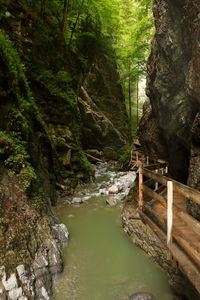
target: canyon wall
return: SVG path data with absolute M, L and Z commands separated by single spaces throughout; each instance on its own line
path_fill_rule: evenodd
M 148 61 L 147 92 L 150 101 L 144 105 L 143 117 L 140 123 L 140 141 L 146 153 L 153 157 L 159 157 L 169 162 L 169 174 L 175 179 L 188 184 L 192 187 L 200 189 L 200 117 L 199 113 L 200 105 L 200 75 L 199 71 L 200 67 L 200 4 L 198 0 L 164 0 L 162 1 L 154 0 L 153 5 L 153 10 L 155 21 L 155 36 L 153 40 L 151 54 Z M 190 206 L 194 216 L 199 217 L 199 208 Z
M 93 176 L 93 168 L 88 159 L 117 159 L 119 150 L 126 145 L 128 138 L 128 128 L 124 100 L 121 87 L 118 82 L 119 77 L 116 66 L 115 56 L 111 45 L 107 45 L 106 39 L 89 17 L 79 25 L 79 30 L 74 33 L 74 38 L 70 45 L 61 31 L 62 10 L 56 1 L 5 1 L 0 2 L 0 109 L 1 113 L 0 126 L 0 299 L 49 299 L 52 287 L 52 277 L 62 270 L 62 241 L 59 237 L 61 232 L 64 238 L 68 231 L 59 224 L 52 212 L 52 208 L 56 203 L 58 198 L 73 194 L 74 188 L 80 180 L 87 181 Z M 40 6 L 45 2 L 45 10 Z M 96 91 L 99 82 L 101 87 Z M 55 16 L 55 11 L 59 14 L 60 10 L 60 15 Z

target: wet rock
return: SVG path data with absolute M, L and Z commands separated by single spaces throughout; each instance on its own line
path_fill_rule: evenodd
M 80 198 L 73 198 L 71 202 L 71 204 L 76 205 L 83 203 L 83 200 Z
M 109 195 L 110 194 L 116 194 L 120 191 L 119 190 L 118 186 L 114 185 L 108 188 Z
M 8 299 L 11 300 L 17 300 L 20 299 L 18 298 L 23 296 L 23 292 L 21 287 L 19 288 L 15 288 L 9 291 L 8 295 Z
M 56 224 L 52 226 L 52 229 L 54 233 L 54 235 L 62 244 L 66 243 L 69 237 L 69 233 L 65 224 Z
M 115 206 L 117 204 L 117 200 L 114 198 L 107 198 L 106 201 L 107 204 L 111 206 Z
M 137 292 L 139 293 L 134 293 L 134 294 L 130 296 L 130 300 L 156 300 L 156 299 L 151 293 L 141 292 Z
M 6 274 L 5 272 L 2 279 L 2 283 L 6 291 L 9 291 L 13 289 L 18 287 L 18 285 L 16 275 L 15 273 L 11 274 L 9 278 L 7 280 L 6 278 Z
M 124 135 L 126 125 L 123 129 L 123 131 L 119 131 L 118 126 L 113 125 L 112 118 L 108 118 L 106 114 L 102 111 L 99 108 L 91 98 L 87 92 L 84 87 L 81 87 L 80 92 L 80 98 L 78 98 L 78 102 L 80 109 L 82 117 L 83 124 L 82 131 L 82 143 L 85 148 L 96 148 L 103 149 L 103 154 L 106 158 L 111 159 L 116 159 L 117 157 L 116 153 L 118 149 L 127 143 L 127 139 Z M 112 112 L 111 116 L 113 116 L 113 106 L 112 108 Z

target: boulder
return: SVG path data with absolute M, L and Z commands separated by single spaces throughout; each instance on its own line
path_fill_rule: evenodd
M 139 292 L 135 293 L 130 296 L 130 300 L 156 300 L 156 298 L 150 293 L 142 292 Z
M 119 191 L 119 189 L 117 185 L 114 185 L 108 188 L 109 195 L 110 194 L 117 194 Z
M 117 200 L 114 198 L 110 198 L 110 197 L 106 199 L 106 203 L 111 206 L 115 206 L 117 204 Z
M 83 201 L 82 199 L 77 197 L 78 198 L 73 198 L 71 202 L 71 204 L 78 205 L 84 202 Z

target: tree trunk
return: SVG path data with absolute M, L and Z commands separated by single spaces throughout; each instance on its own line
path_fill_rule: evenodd
M 132 138 L 132 111 L 131 96 L 131 80 L 129 76 L 128 85 L 128 94 L 129 110 L 129 114 L 130 130 L 130 134 Z
M 138 130 L 139 122 L 139 77 L 137 77 L 136 88 L 136 94 L 137 108 L 137 128 Z
M 61 30 L 63 34 L 64 34 L 64 33 L 66 30 L 67 24 L 68 14 L 69 4 L 69 0 L 64 0 L 64 4 L 63 15 L 62 26 Z
M 71 35 L 69 43 L 69 47 L 70 46 L 73 36 L 79 20 L 79 18 L 81 14 L 83 5 L 85 0 L 82 0 L 82 2 L 78 13 L 76 19 L 73 29 Z

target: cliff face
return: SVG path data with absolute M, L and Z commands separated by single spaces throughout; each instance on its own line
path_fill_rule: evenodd
M 140 124 L 140 140 L 146 151 L 151 155 L 163 158 L 169 162 L 169 173 L 176 179 L 186 183 L 196 188 L 200 188 L 200 120 L 199 116 L 200 94 L 200 76 L 199 72 L 200 62 L 200 50 L 199 46 L 200 38 L 200 4 L 198 0 L 168 0 L 160 1 L 154 0 L 153 9 L 155 21 L 156 33 L 152 45 L 152 49 L 148 64 L 147 92 L 150 102 L 145 105 L 144 110 L 144 114 Z
M 58 271 L 62 269 L 61 250 L 59 239 L 53 229 L 55 221 L 51 216 L 50 207 L 56 203 L 57 195 L 56 187 L 60 188 L 63 194 L 72 193 L 74 187 L 80 179 L 87 180 L 93 173 L 93 169 L 85 154 L 84 150 L 94 153 L 101 152 L 100 158 L 117 158 L 116 151 L 127 143 L 127 122 L 124 101 L 118 79 L 114 55 L 109 59 L 109 52 L 113 53 L 111 46 L 108 51 L 103 44 L 104 38 L 90 22 L 81 25 L 72 43 L 72 48 L 67 44 L 58 24 L 62 16 L 56 19 L 53 11 L 54 7 L 46 3 L 46 12 L 41 13 L 40 3 L 29 3 L 29 1 L 0 1 L 0 108 L 1 112 L 0 127 L 0 260 L 0 279 L 9 277 L 12 272 L 18 277 L 16 267 L 25 265 L 25 272 L 37 277 L 30 283 L 33 290 L 32 298 L 41 299 L 41 294 L 44 289 L 48 299 L 51 288 L 51 278 L 57 271 L 51 271 L 53 265 Z M 98 78 L 94 83 L 92 77 L 104 77 L 101 81 L 101 92 L 94 93 Z M 5 284 L 0 282 L 0 298 L 10 293 Z M 94 64 L 99 65 L 104 55 L 108 56 L 106 60 L 112 62 L 97 69 L 93 68 Z M 29 295 L 19 282 L 13 288 L 24 289 L 22 295 Z M 120 106 L 119 117 L 125 126 L 120 127 L 116 116 Z M 36 272 L 30 269 L 31 264 L 38 260 Z M 37 276 L 37 268 L 45 271 Z M 56 257 L 56 261 L 52 261 L 52 257 Z M 96 139 L 92 140 L 93 135 Z

